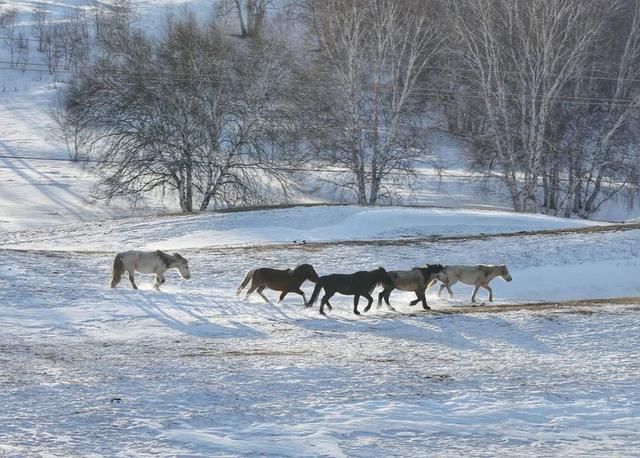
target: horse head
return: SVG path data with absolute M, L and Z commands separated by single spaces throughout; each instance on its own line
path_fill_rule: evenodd
M 440 279 L 444 270 L 444 266 L 440 264 L 428 264 L 424 267 L 418 268 L 421 272 L 424 278 L 427 283 L 431 282 L 435 278 Z
M 176 261 L 175 267 L 177 268 L 179 273 L 182 278 L 186 279 L 190 279 L 191 275 L 189 270 L 188 263 L 187 259 L 182 256 L 178 253 L 174 253 L 173 255 Z
M 312 282 L 316 283 L 319 279 L 319 277 L 313 266 L 309 264 L 303 264 L 296 269 L 300 269 L 300 271 L 304 273 L 306 279 Z
M 505 281 L 510 282 L 512 281 L 512 278 L 508 270 L 506 265 L 502 265 L 501 267 L 500 265 L 500 275 Z
M 380 283 L 393 285 L 393 280 L 390 276 L 388 272 L 382 267 L 379 267 L 379 268 L 375 270 L 376 274 L 376 280 Z

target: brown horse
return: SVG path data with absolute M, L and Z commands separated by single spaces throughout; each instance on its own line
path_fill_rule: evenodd
M 371 307 L 373 300 L 371 293 L 376 286 L 381 283 L 391 283 L 391 279 L 384 268 L 380 267 L 372 271 L 361 271 L 351 274 L 334 274 L 320 277 L 316 283 L 312 296 L 308 304 L 309 307 L 313 305 L 319 295 L 321 289 L 324 288 L 325 294 L 321 300 L 320 309 L 320 313 L 324 315 L 324 308 L 325 304 L 331 311 L 332 307 L 329 300 L 336 292 L 345 295 L 354 295 L 354 314 L 359 315 L 360 313 L 357 308 L 360 296 L 364 297 L 369 301 L 363 312 L 367 312 Z
M 302 296 L 305 306 L 308 306 L 304 292 L 299 288 L 306 279 L 312 282 L 317 282 L 319 277 L 311 264 L 303 264 L 291 269 L 282 270 L 269 268 L 261 268 L 250 270 L 246 275 L 243 281 L 237 289 L 237 295 L 251 282 L 251 285 L 245 296 L 245 301 L 255 290 L 268 304 L 269 300 L 262 292 L 265 288 L 281 292 L 278 302 L 279 304 L 289 292 L 298 294 Z
M 384 289 L 379 295 L 377 307 L 380 308 L 383 298 L 389 310 L 394 310 L 389 303 L 389 297 L 392 291 L 396 289 L 415 292 L 417 298 L 409 303 L 412 307 L 422 300 L 423 309 L 427 310 L 431 309 L 427 304 L 425 293 L 427 287 L 444 268 L 441 264 L 435 264 L 424 267 L 417 267 L 407 271 L 388 271 L 389 275 L 392 280 L 392 283 L 382 285 Z

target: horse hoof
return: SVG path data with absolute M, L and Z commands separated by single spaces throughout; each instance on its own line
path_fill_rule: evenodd
M 422 308 L 425 310 L 430 310 L 432 309 L 428 306 Z

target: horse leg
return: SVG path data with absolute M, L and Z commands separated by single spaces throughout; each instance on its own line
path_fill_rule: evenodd
M 389 301 L 390 295 L 393 289 L 389 289 L 386 293 L 384 297 L 384 300 L 389 311 L 397 311 L 391 306 Z
M 475 303 L 475 299 L 480 286 L 479 285 L 475 285 L 474 288 L 471 299 L 472 304 L 473 303 Z
M 130 271 L 128 271 L 129 277 L 131 284 L 134 289 L 138 289 L 138 288 L 135 282 L 134 271 L 132 270 Z
M 486 289 L 489 293 L 489 302 L 493 302 L 492 289 L 488 284 L 482 286 Z
M 422 301 L 423 309 L 426 310 L 430 310 L 430 308 L 427 303 L 426 298 L 425 291 L 416 291 L 416 294 L 421 301 Z
M 416 291 L 416 296 L 418 296 L 415 300 L 410 301 L 409 305 L 411 306 L 415 306 L 419 301 L 420 303 L 420 296 L 419 298 L 418 294 Z
M 265 289 L 265 286 L 260 286 L 257 290 L 256 292 L 261 296 L 266 303 L 269 303 L 269 299 L 264 295 L 262 291 Z
M 369 294 L 367 293 L 362 296 L 368 300 L 368 305 L 365 307 L 364 312 L 368 312 L 369 311 L 371 307 L 373 302 L 373 297 Z
M 354 307 L 353 311 L 355 313 L 353 314 L 360 315 L 360 313 L 357 309 L 358 304 L 360 296 L 361 295 L 356 294 L 354 297 Z
M 377 307 L 378 309 L 381 307 L 383 298 L 385 297 L 385 294 L 387 290 L 386 288 L 381 292 L 379 293 L 378 298 Z
M 440 288 L 438 293 L 438 297 L 441 297 L 442 290 L 445 288 L 446 288 L 449 294 L 449 299 L 453 298 L 453 293 L 451 287 L 458 281 L 455 281 L 451 282 L 441 283 Z
M 302 296 L 303 300 L 303 305 L 306 306 L 307 306 L 307 301 L 306 297 L 304 293 L 301 289 L 298 288 L 297 290 L 291 292 L 298 294 Z
M 252 286 L 248 289 L 244 299 L 245 301 L 248 300 L 249 297 L 257 288 L 258 287 L 252 284 Z
M 328 308 L 329 311 L 333 310 L 332 309 L 332 307 L 330 303 L 329 304 L 329 300 L 335 293 L 335 291 L 331 291 L 333 292 L 326 293 L 325 296 L 325 303 Z M 325 290 L 326 292 L 326 289 Z
M 278 300 L 278 304 L 280 304 L 284 298 L 285 298 L 288 293 L 288 291 L 283 291 L 280 295 Z
M 330 311 L 332 310 L 332 306 L 330 305 L 329 300 L 333 295 L 335 293 L 331 292 L 327 292 L 325 288 L 325 293 L 321 300 L 320 309 L 320 314 L 324 315 L 325 314 L 324 310 L 324 306 L 327 305 L 327 306 Z
M 162 285 L 166 281 L 163 275 L 164 274 L 155 274 L 155 281 L 154 288 L 157 290 L 159 290 L 161 284 Z

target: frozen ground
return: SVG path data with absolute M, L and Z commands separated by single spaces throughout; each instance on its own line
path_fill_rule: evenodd
M 531 311 L 467 315 L 444 313 L 468 302 L 470 287 L 454 285 L 454 300 L 428 296 L 433 313 L 423 313 L 406 305 L 412 295 L 395 292 L 390 296 L 400 313 L 373 309 L 363 317 L 352 316 L 349 298 L 336 298 L 331 316 L 320 318 L 316 308 L 303 310 L 299 297 L 287 297 L 283 305 L 263 304 L 256 297 L 244 302 L 235 296 L 235 289 L 248 269 L 263 265 L 287 267 L 310 261 L 321 274 L 378 267 L 407 268 L 427 262 L 507 262 L 515 281 L 507 284 L 498 279 L 492 284 L 498 304 L 532 301 L 639 295 L 640 231 L 534 236 L 388 246 L 285 247 L 211 247 L 180 250 L 189 259 L 193 278 L 187 282 L 171 275 L 162 293 L 151 290 L 149 277 L 138 280 L 141 289 L 133 292 L 124 281 L 115 291 L 107 287 L 112 254 L 109 243 L 102 249 L 94 244 L 96 225 L 75 226 L 64 241 L 62 232 L 52 230 L 51 250 L 75 241 L 92 252 L 1 251 L 0 287 L 0 456 L 49 455 L 312 456 L 467 456 L 632 455 L 640 446 L 640 351 L 636 343 L 640 316 L 636 306 L 579 307 L 568 311 Z M 167 222 L 165 239 L 159 232 L 131 231 L 127 239 L 132 245 L 174 239 Z M 278 213 L 264 220 L 265 227 L 274 226 Z M 346 228 L 340 238 L 353 236 Z

